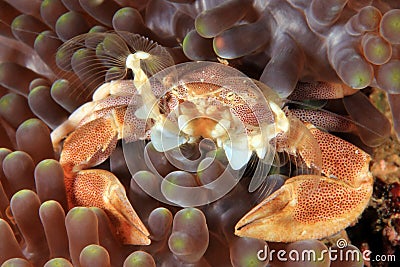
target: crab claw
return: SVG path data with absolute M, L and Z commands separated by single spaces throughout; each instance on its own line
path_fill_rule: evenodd
M 235 235 L 256 238 L 276 242 L 291 242 L 308 239 L 316 239 L 329 236 L 345 228 L 355 221 L 367 205 L 372 194 L 373 186 L 373 178 L 369 170 L 370 156 L 355 146 L 339 138 L 314 128 L 310 130 L 317 141 L 322 153 L 322 173 L 326 175 L 301 175 L 288 179 L 282 187 L 265 199 L 245 215 L 235 226 Z
M 63 150 L 61 154 L 60 161 L 64 171 L 64 180 L 66 189 L 69 208 L 78 206 L 95 207 L 103 209 L 108 215 L 112 224 L 115 228 L 118 236 L 121 241 L 126 244 L 141 245 L 146 245 L 150 244 L 149 233 L 141 221 L 128 200 L 123 186 L 117 178 L 110 172 L 98 169 L 85 169 L 103 163 L 110 155 L 114 149 L 123 127 L 123 120 L 125 112 L 125 108 L 117 108 L 104 111 L 105 115 L 98 114 L 94 114 L 94 118 L 71 133 L 64 142 Z
M 235 235 L 250 237 L 276 242 L 292 242 L 307 239 L 316 239 L 331 235 L 343 229 L 355 221 L 364 209 L 367 204 L 372 191 L 370 185 L 364 184 L 357 188 L 353 188 L 344 182 L 325 177 L 313 175 L 302 175 L 290 179 L 278 190 L 263 201 L 249 212 L 239 221 L 235 227 Z
M 150 245 L 149 233 L 148 231 L 132 207 L 126 196 L 126 193 L 124 187 L 116 177 L 111 173 L 104 170 L 96 169 L 94 170 L 85 170 L 78 172 L 74 181 L 73 190 L 74 191 L 73 204 L 77 206 L 85 206 L 102 208 L 108 215 L 112 223 L 116 229 L 117 234 L 121 241 L 125 244 L 146 245 Z

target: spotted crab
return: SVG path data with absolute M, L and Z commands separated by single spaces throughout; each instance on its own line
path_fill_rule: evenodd
M 149 68 L 160 63 L 160 55 L 169 54 L 153 42 L 124 56 L 124 67 L 133 73 L 133 79 L 117 79 L 101 85 L 93 95 L 93 100 L 80 107 L 61 125 L 51 133 L 54 149 L 62 147 L 60 161 L 64 171 L 69 207 L 80 206 L 94 206 L 104 209 L 109 216 L 122 242 L 127 244 L 150 245 L 149 233 L 128 200 L 123 186 L 115 175 L 109 171 L 91 168 L 106 160 L 115 148 L 119 139 L 131 142 L 150 139 L 157 151 L 164 152 L 205 139 L 213 140 L 217 148 L 223 150 L 232 170 L 244 169 L 252 156 L 256 155 L 263 166 L 270 165 L 275 151 L 284 151 L 293 157 L 297 157 L 309 168 L 315 170 L 315 174 L 298 175 L 288 179 L 282 187 L 268 196 L 242 218 L 235 226 L 235 235 L 257 238 L 277 242 L 287 242 L 328 236 L 343 229 L 356 220 L 366 206 L 371 196 L 373 179 L 369 170 L 370 156 L 359 148 L 308 123 L 304 123 L 288 111 L 283 110 L 279 99 L 268 87 L 246 77 L 237 70 L 219 63 L 203 62 L 194 62 L 171 66 L 162 70 L 151 78 Z M 260 167 L 251 183 L 252 191 L 264 181 L 269 169 Z M 150 42 L 142 37 L 142 42 Z

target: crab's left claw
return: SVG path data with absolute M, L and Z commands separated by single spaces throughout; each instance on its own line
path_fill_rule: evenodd
M 242 218 L 237 224 L 235 228 L 235 235 L 251 237 L 277 242 L 293 242 L 299 240 L 320 238 L 334 234 L 354 222 L 364 209 L 370 197 L 370 185 L 365 184 L 357 188 L 353 188 L 341 181 L 321 177 L 312 175 L 302 175 L 290 179 L 280 189 L 263 201 Z
M 327 176 L 311 175 L 301 175 L 288 179 L 282 187 L 265 199 L 242 218 L 235 227 L 235 235 L 250 237 L 276 242 L 292 242 L 300 240 L 320 238 L 331 235 L 343 229 L 353 223 L 366 207 L 372 194 L 373 179 L 369 169 L 370 156 L 353 145 L 334 136 L 316 129 L 310 129 L 321 149 L 323 165 L 322 172 Z
M 75 205 L 102 208 L 108 215 L 112 223 L 115 227 L 120 240 L 125 244 L 146 245 L 150 245 L 149 233 L 148 231 L 132 207 L 126 196 L 126 193 L 124 187 L 116 177 L 108 171 L 96 169 L 98 170 L 84 170 L 77 173 L 74 183 L 74 191 L 73 193 Z

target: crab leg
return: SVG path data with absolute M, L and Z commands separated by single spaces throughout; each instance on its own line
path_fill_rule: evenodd
M 312 175 L 301 175 L 288 179 L 282 187 L 265 199 L 245 215 L 235 226 L 235 235 L 250 237 L 276 242 L 292 242 L 300 240 L 320 238 L 331 235 L 343 229 L 355 221 L 365 208 L 372 194 L 373 179 L 369 169 L 370 156 L 355 146 L 339 138 L 310 126 L 310 131 L 317 141 L 322 154 L 322 165 L 321 172 L 326 176 Z

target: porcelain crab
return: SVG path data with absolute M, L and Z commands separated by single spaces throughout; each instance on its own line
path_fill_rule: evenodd
M 306 166 L 317 171 L 317 175 L 299 175 L 287 180 L 283 186 L 247 213 L 235 226 L 235 235 L 263 239 L 268 241 L 285 242 L 328 236 L 344 228 L 357 219 L 366 206 L 371 196 L 373 179 L 369 171 L 369 155 L 352 144 L 319 129 L 308 123 L 303 123 L 293 115 L 282 110 L 278 98 L 264 85 L 258 84 L 236 70 L 223 64 L 206 62 L 193 62 L 166 68 L 149 80 L 149 72 L 142 66 L 151 66 L 158 55 L 148 49 L 134 51 L 125 57 L 125 67 L 133 72 L 133 80 L 120 79 L 105 83 L 96 90 L 92 101 L 81 106 L 65 122 L 52 132 L 52 139 L 55 149 L 62 147 L 60 162 L 64 170 L 69 206 L 95 206 L 105 210 L 113 223 L 122 242 L 128 244 L 145 245 L 150 244 L 149 233 L 127 199 L 124 187 L 112 173 L 104 170 L 90 169 L 108 158 L 121 137 L 128 142 L 150 139 L 158 151 L 165 152 L 187 143 L 195 143 L 204 138 L 213 140 L 218 148 L 223 149 L 233 171 L 243 169 L 254 153 L 264 165 L 271 162 L 275 149 L 299 157 Z M 265 176 L 268 170 L 261 168 L 257 176 Z M 262 179 L 257 179 L 252 185 L 253 189 L 257 187 Z

